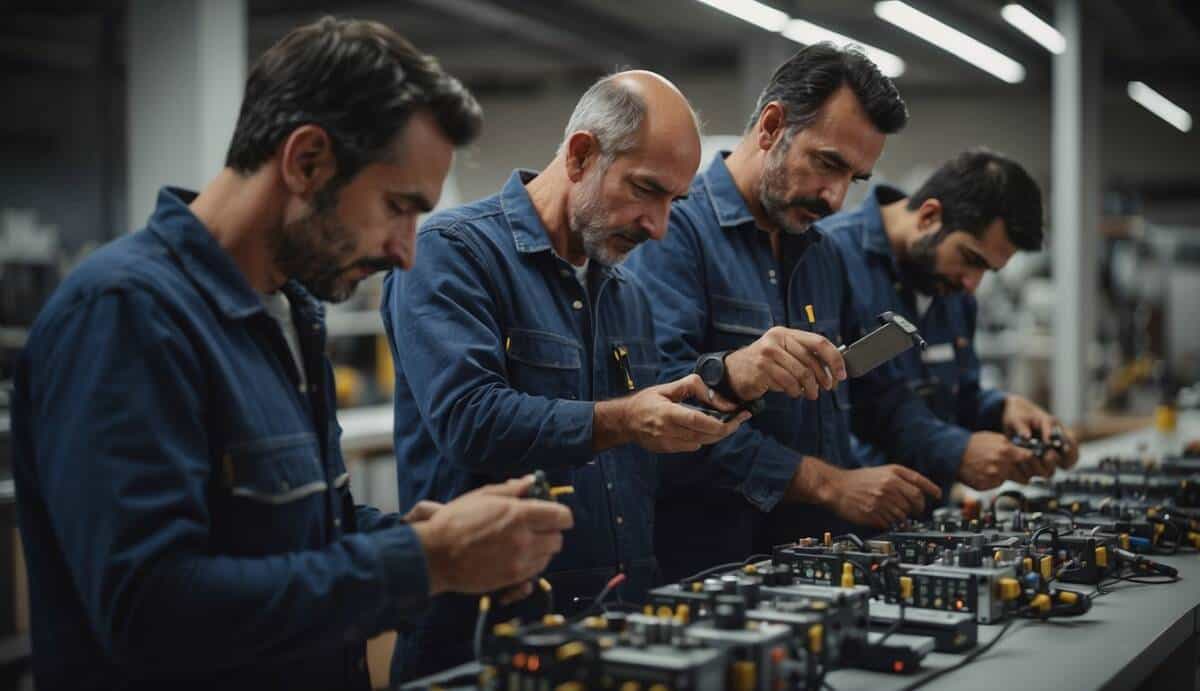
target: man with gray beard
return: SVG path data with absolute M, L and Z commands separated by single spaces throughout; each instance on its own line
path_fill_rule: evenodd
M 635 70 L 602 79 L 583 95 L 570 120 L 557 155 L 542 172 L 515 171 L 499 194 L 431 217 L 418 233 L 419 261 L 411 271 L 388 275 L 382 309 L 396 365 L 395 436 L 401 506 L 447 501 L 482 484 L 543 469 L 553 485 L 572 485 L 575 491 L 563 497 L 576 522 L 546 574 L 559 612 L 569 614 L 591 604 L 599 591 L 619 573 L 626 578 L 612 594 L 626 600 L 640 600 L 658 572 L 652 542 L 657 467 L 652 452 L 694 451 L 730 435 L 748 415 L 742 412 L 726 423 L 678 404 L 689 397 L 732 411 L 692 374 L 658 386 L 658 361 L 651 314 L 645 294 L 619 264 L 640 242 L 664 237 L 671 202 L 685 194 L 699 164 L 700 144 L 695 115 L 683 95 L 659 75 Z M 416 630 L 401 636 L 393 664 L 393 680 L 421 676 L 468 660 L 476 600 L 465 597 L 438 598 Z M 488 622 L 541 616 L 547 608 L 543 598 L 532 598 L 492 612 Z

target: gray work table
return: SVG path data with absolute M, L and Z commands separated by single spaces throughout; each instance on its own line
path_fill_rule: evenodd
M 1156 586 L 1120 582 L 1108 588 L 1109 592 L 1093 600 L 1091 611 L 1082 616 L 1045 621 L 1017 619 L 995 646 L 965 666 L 920 686 L 925 691 L 1013 689 L 1023 691 L 1051 690 L 1200 689 L 1196 679 L 1200 635 L 1200 554 L 1187 550 L 1178 555 L 1152 557 L 1179 570 L 1180 582 Z M 826 680 L 834 691 L 899 691 L 936 671 L 960 663 L 965 654 L 932 653 L 925 658 L 922 669 L 911 675 L 891 675 L 855 670 L 831 671 Z M 1152 431 L 1140 431 L 1082 445 L 1080 467 L 1094 465 L 1104 456 L 1134 454 L 1155 436 Z M 1200 411 L 1180 415 L 1180 438 L 1200 439 Z M 1005 623 L 979 627 L 979 646 L 989 643 L 1004 629 Z M 1093 586 L 1075 584 L 1063 586 L 1080 592 L 1092 592 Z M 979 495 L 985 499 L 1004 489 L 1020 487 L 1007 485 L 995 491 Z

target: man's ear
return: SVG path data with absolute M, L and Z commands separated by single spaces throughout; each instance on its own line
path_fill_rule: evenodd
M 336 160 L 333 153 L 331 139 L 324 129 L 316 125 L 308 124 L 297 128 L 291 132 L 280 146 L 278 153 L 281 179 L 293 195 L 309 199 L 336 175 Z
M 939 200 L 933 198 L 924 200 L 917 210 L 917 228 L 920 234 L 934 233 L 939 231 L 942 226 L 942 212 L 943 208 Z
M 582 130 L 574 133 L 568 138 L 565 154 L 565 162 L 567 175 L 572 182 L 577 183 L 581 180 L 588 167 L 600 156 L 599 142 L 590 131 Z
M 756 125 L 757 143 L 761 150 L 768 151 L 783 133 L 786 128 L 785 117 L 782 105 L 775 100 L 765 105 Z

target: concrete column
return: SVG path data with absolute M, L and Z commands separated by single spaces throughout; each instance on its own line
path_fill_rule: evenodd
M 1067 40 L 1066 50 L 1053 58 L 1052 101 L 1052 171 L 1050 228 L 1053 247 L 1053 270 L 1057 298 L 1054 331 L 1053 411 L 1067 424 L 1083 423 L 1091 403 L 1088 399 L 1090 350 L 1095 337 L 1095 313 L 1098 284 L 1097 251 L 1101 202 L 1101 185 L 1099 151 L 1100 101 L 1102 89 L 1100 32 L 1087 20 L 1081 0 L 1056 0 L 1055 25 Z
M 127 217 L 124 227 L 132 230 L 142 226 L 152 209 L 158 188 L 167 184 L 198 190 L 223 167 L 224 159 L 236 121 L 247 71 L 247 0 L 129 0 L 127 18 L 128 112 L 128 154 Z

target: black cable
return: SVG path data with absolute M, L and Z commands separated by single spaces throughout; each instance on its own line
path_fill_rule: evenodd
M 945 675 L 962 668 L 988 651 L 1008 632 L 1018 618 L 1014 618 L 1008 621 L 996 636 L 986 644 L 973 650 L 952 666 L 937 670 L 930 674 L 904 687 L 899 691 L 913 691 Z
M 761 554 L 754 554 L 739 562 L 729 562 L 710 567 L 690 576 L 683 578 L 680 582 L 686 583 L 700 580 L 712 574 L 731 569 L 741 567 L 758 560 L 771 559 L 771 555 Z
M 846 533 L 848 534 L 839 535 L 833 538 L 833 542 L 838 542 L 846 540 L 853 542 L 861 550 L 865 548 L 865 542 L 860 537 L 853 533 Z

